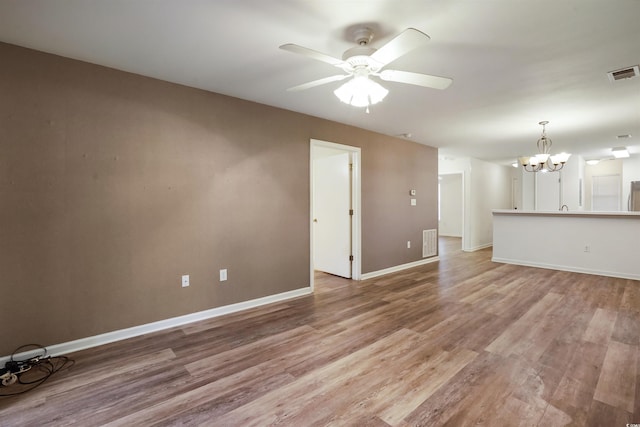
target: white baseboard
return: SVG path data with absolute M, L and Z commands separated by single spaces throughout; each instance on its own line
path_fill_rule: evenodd
M 493 245 L 493 243 L 489 243 L 482 245 L 467 249 L 464 249 L 465 252 L 472 252 L 480 250 L 494 246 Z
M 391 273 L 400 271 L 411 268 L 430 263 L 439 261 L 439 256 L 427 258 L 421 260 L 388 268 L 382 270 L 361 274 L 361 280 L 364 280 L 372 278 L 377 277 Z
M 313 290 L 309 287 L 299 289 L 242 302 L 198 312 L 150 323 L 71 341 L 63 343 L 46 346 L 49 355 L 54 356 L 66 354 L 118 341 L 191 323 L 245 310 L 310 294 Z M 42 351 L 32 350 L 14 355 L 16 360 L 24 360 L 39 355 Z M 0 359 L 0 366 L 3 366 L 11 357 L 3 355 Z
M 634 274 L 629 274 L 602 270 L 590 269 L 572 266 L 561 265 L 531 262 L 514 259 L 501 258 L 497 257 L 493 257 L 492 260 L 494 262 L 517 265 L 523 266 L 540 268 L 563 271 L 611 277 L 635 280 L 640 280 L 640 275 Z

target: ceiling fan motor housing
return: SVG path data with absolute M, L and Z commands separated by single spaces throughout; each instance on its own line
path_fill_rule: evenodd
M 350 65 L 352 69 L 364 67 L 370 68 L 374 72 L 383 66 L 370 58 L 370 56 L 378 50 L 369 46 L 369 44 L 373 38 L 373 31 L 369 28 L 365 27 L 354 30 L 353 34 L 355 41 L 358 45 L 358 46 L 346 50 L 342 56 L 342 59 Z
M 353 33 L 354 37 L 356 43 L 361 46 L 365 46 L 369 44 L 373 38 L 374 33 L 371 29 L 366 27 L 356 29 Z
M 348 63 L 351 69 L 355 69 L 361 67 L 369 68 L 372 72 L 376 72 L 383 66 L 369 56 L 377 50 L 366 46 L 359 46 L 346 50 L 341 58 L 347 63 Z

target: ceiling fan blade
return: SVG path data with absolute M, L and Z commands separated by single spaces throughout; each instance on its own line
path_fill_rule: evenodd
M 387 43 L 371 55 L 371 58 L 384 66 L 414 49 L 418 48 L 428 42 L 431 38 L 426 34 L 413 28 L 408 28 Z
M 318 86 L 336 81 L 342 80 L 351 76 L 347 74 L 348 75 L 336 75 L 316 80 L 287 89 L 287 91 L 300 91 L 304 90 Z
M 445 89 L 450 86 L 453 80 L 449 78 L 423 74 L 396 70 L 384 70 L 379 73 L 379 77 L 383 80 L 403 83 L 421 86 L 436 89 Z
M 303 55 L 338 67 L 343 65 L 344 61 L 340 59 L 332 57 L 326 54 L 307 48 L 294 44 L 285 44 L 280 46 L 281 49 L 291 52 Z

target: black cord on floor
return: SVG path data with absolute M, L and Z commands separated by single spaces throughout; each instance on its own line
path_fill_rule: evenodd
M 54 374 L 60 370 L 70 368 L 76 362 L 66 356 L 48 356 L 46 348 L 40 345 L 34 344 L 28 344 L 17 348 L 12 354 L 9 362 L 7 362 L 5 370 L 10 369 L 7 367 L 24 366 L 29 365 L 29 370 L 16 374 L 17 378 L 17 382 L 7 386 L 0 386 L 0 391 L 15 387 L 21 389 L 10 393 L 4 393 L 0 392 L 0 397 L 5 397 L 19 395 L 25 393 L 34 389 L 42 384 Z M 25 360 L 19 361 L 14 360 L 14 356 L 21 351 L 28 348 L 34 348 L 42 350 L 42 354 Z

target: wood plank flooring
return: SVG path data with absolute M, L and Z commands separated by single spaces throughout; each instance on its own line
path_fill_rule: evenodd
M 58 373 L 37 389 L 20 396 L 0 399 L 0 426 L 171 426 L 176 425 L 233 426 L 518 426 L 620 426 L 640 422 L 640 282 L 492 263 L 490 249 L 469 253 L 460 252 L 460 239 L 440 238 L 440 262 L 365 281 L 356 282 L 318 273 L 314 295 L 237 313 L 72 354 L 76 366 Z

